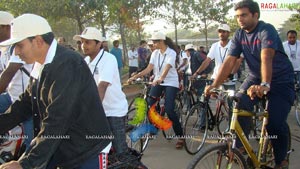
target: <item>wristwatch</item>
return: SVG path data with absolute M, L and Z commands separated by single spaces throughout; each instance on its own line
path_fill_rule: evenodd
M 270 84 L 266 82 L 261 82 L 261 84 L 259 85 L 270 88 Z

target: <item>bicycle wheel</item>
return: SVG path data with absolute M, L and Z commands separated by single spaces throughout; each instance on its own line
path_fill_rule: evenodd
M 204 148 L 203 150 L 196 154 L 192 160 L 188 165 L 187 169 L 212 169 L 216 168 L 221 169 L 225 169 L 229 168 L 228 159 L 229 161 L 228 147 L 227 143 L 221 143 L 219 144 L 212 144 Z M 233 160 L 232 164 L 231 169 L 243 169 L 247 168 L 246 162 L 244 158 L 241 153 L 237 150 L 236 149 L 232 149 L 233 156 Z
M 131 120 L 132 120 L 135 114 L 135 108 L 132 108 L 132 109 L 128 111 L 126 121 L 126 136 L 126 140 L 128 147 L 134 149 L 140 153 L 142 153 L 146 148 L 149 142 L 149 134 L 144 135 L 142 138 L 135 142 L 132 142 L 129 136 L 130 132 L 135 128 L 139 126 L 140 125 L 131 125 L 127 123 Z
M 184 134 L 186 138 L 185 139 L 185 147 L 186 151 L 190 154 L 196 154 L 201 148 L 204 144 L 207 136 L 208 130 L 208 122 L 207 109 L 205 109 L 204 103 L 200 103 L 195 105 L 191 108 L 191 110 L 187 116 L 184 125 Z
M 182 118 L 183 114 L 182 109 L 182 104 L 179 99 L 176 98 L 175 101 L 175 106 L 174 111 L 176 114 L 178 118 L 181 125 L 182 125 Z M 163 131 L 162 132 L 164 137 L 168 140 L 170 140 L 176 137 L 176 135 L 173 129 L 173 127 L 170 128 L 170 129 Z M 165 116 L 168 114 L 164 113 L 162 114 Z
M 219 135 L 220 135 L 227 130 L 229 130 L 230 125 L 229 122 L 230 118 L 228 112 L 229 110 L 222 104 L 220 104 L 219 108 L 217 110 L 217 116 L 216 121 L 217 119 L 217 128 Z

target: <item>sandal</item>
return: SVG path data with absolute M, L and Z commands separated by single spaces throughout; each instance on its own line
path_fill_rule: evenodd
M 176 149 L 182 149 L 185 143 L 183 139 L 179 139 L 176 144 Z
M 274 169 L 288 169 L 289 165 L 288 161 L 287 160 L 283 160 L 285 161 L 282 161 L 280 165 L 275 165 Z

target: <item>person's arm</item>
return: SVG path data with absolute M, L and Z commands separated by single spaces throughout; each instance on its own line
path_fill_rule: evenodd
M 272 75 L 272 62 L 275 54 L 275 50 L 270 48 L 265 48 L 261 50 L 261 76 L 262 82 L 266 82 L 270 84 L 271 83 Z
M 179 70 L 187 64 L 187 60 L 189 59 L 185 58 L 184 57 L 183 62 L 182 64 L 178 66 L 177 71 L 181 71 Z
M 220 68 L 218 73 L 216 79 L 214 79 L 213 84 L 206 87 L 204 92 L 206 95 L 210 93 L 210 91 L 212 88 L 216 88 L 218 87 L 225 81 L 232 71 L 235 65 L 238 58 L 233 56 L 231 56 L 229 55 L 225 60 L 221 67 Z
M 7 65 L 9 66 L 5 69 L 4 70 L 1 74 L 0 79 L 0 93 L 3 93 L 6 89 L 11 81 L 15 75 L 16 72 L 21 68 L 23 64 L 21 63 L 13 63 L 11 62 Z
M 244 58 L 242 57 L 241 57 L 237 59 L 236 64 L 233 69 L 232 71 L 232 75 L 233 74 L 237 73 L 240 67 L 241 63 L 242 63 Z
M 211 61 L 211 60 L 208 56 L 202 63 L 200 66 L 193 75 L 193 77 L 196 77 L 199 73 L 200 75 L 202 71 L 203 72 L 209 65 Z
M 102 81 L 98 84 L 97 88 L 98 86 L 98 91 L 100 98 L 100 99 L 103 103 L 103 99 L 104 99 L 107 88 L 110 84 L 110 83 L 103 81 Z
M 163 70 L 163 71 L 159 79 L 157 79 L 154 83 L 153 81 L 153 85 L 155 85 L 163 83 L 163 82 L 167 75 L 172 66 L 169 64 L 167 64 Z
M 37 136 L 35 137 L 33 141 L 36 144 L 30 149 L 29 153 L 23 156 L 18 161 L 23 168 L 46 168 L 49 161 L 53 156 L 57 149 L 61 143 L 62 139 L 47 139 L 43 136 L 68 136 L 67 133 L 74 120 L 73 116 L 75 112 L 73 108 L 78 107 L 78 101 L 81 94 L 82 85 L 88 84 L 89 81 L 95 81 L 88 74 L 86 71 L 82 71 L 83 69 L 79 68 L 79 65 L 75 66 L 78 63 L 58 64 L 53 64 L 50 71 L 49 67 L 51 66 L 45 65 L 42 74 L 41 72 L 40 85 L 42 85 L 39 92 L 40 94 L 40 104 L 45 104 L 45 112 L 40 112 L 46 116 L 41 119 L 41 129 Z M 47 76 L 43 75 L 47 74 Z
M 265 93 L 266 92 L 270 91 L 270 86 L 271 82 L 272 78 L 272 62 L 275 55 L 275 50 L 271 48 L 263 48 L 261 51 L 261 84 L 268 84 L 269 86 L 257 85 L 253 85 L 247 90 L 247 94 L 249 95 L 251 99 L 253 99 L 257 96 L 261 98 Z
M 29 118 L 32 114 L 31 94 L 30 89 L 32 84 L 29 84 L 27 88 L 24 93 L 20 96 L 20 99 L 15 101 L 9 108 L 5 113 L 0 115 L 0 134 L 3 134 L 11 129 L 20 123 L 24 121 Z

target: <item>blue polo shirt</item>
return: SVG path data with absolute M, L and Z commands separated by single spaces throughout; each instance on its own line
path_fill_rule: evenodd
M 110 52 L 112 54 L 116 57 L 118 65 L 118 69 L 119 68 L 123 67 L 122 56 L 122 50 L 119 48 L 117 48 L 113 47 Z
M 270 24 L 266 23 L 260 20 L 256 27 L 253 31 L 248 33 L 241 29 L 237 30 L 232 40 L 232 44 L 228 53 L 228 54 L 232 56 L 239 57 L 242 52 L 245 58 L 250 70 L 249 75 L 259 79 L 261 79 L 261 59 L 260 55 L 263 48 L 271 48 L 275 50 L 275 55 L 273 59 L 272 79 L 272 83 L 284 83 L 293 81 L 293 69 L 292 65 L 284 51 L 281 39 L 279 38 L 278 33 L 274 27 Z

